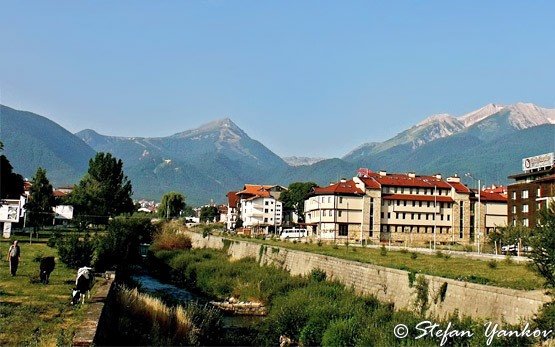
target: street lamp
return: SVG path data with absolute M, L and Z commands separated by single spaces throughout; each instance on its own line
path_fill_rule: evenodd
M 481 200 L 481 180 L 474 177 L 469 173 L 466 173 L 465 176 L 477 181 L 478 185 L 478 202 L 477 215 L 478 213 L 477 219 L 475 215 L 475 222 L 477 230 L 477 235 L 476 233 L 477 239 L 477 243 L 478 253 L 480 253 L 480 238 L 481 234 L 480 227 L 481 214 L 480 216 Z

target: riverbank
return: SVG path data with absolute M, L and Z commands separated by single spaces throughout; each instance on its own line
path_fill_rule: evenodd
M 207 295 L 222 298 L 235 297 L 239 300 L 244 300 L 264 302 L 269 308 L 268 316 L 256 328 L 256 339 L 250 341 L 248 345 L 278 345 L 281 337 L 286 337 L 297 343 L 308 345 L 398 345 L 401 341 L 394 336 L 394 328 L 399 324 L 404 324 L 410 327 L 427 318 L 423 309 L 428 303 L 420 296 L 423 301 L 414 301 L 415 309 L 418 313 L 406 310 L 395 311 L 393 305 L 382 303 L 372 296 L 360 295 L 338 283 L 326 281 L 326 273 L 316 269 L 306 276 L 292 276 L 286 271 L 273 266 L 259 266 L 257 259 L 249 258 L 231 260 L 225 252 L 208 249 L 195 249 L 191 250 L 158 251 L 154 253 L 154 257 L 170 267 L 174 278 L 183 285 L 193 286 Z M 456 329 L 477 331 L 475 335 L 466 339 L 450 338 L 451 343 L 474 345 L 485 345 L 482 322 L 477 320 L 461 319 L 456 315 L 437 321 L 438 325 L 445 325 L 449 323 Z M 428 337 L 415 340 L 416 331 L 411 330 L 408 338 L 402 341 L 404 345 L 415 346 L 426 346 L 438 344 L 438 337 Z M 526 339 L 505 339 L 502 344 L 530 345 L 533 341 Z M 417 277 L 414 285 L 417 292 L 427 288 L 426 282 Z
M 485 259 L 466 257 L 460 255 L 454 256 L 446 250 L 416 252 L 408 248 L 392 247 L 365 247 L 358 245 L 346 244 L 336 245 L 313 242 L 300 242 L 282 241 L 278 239 L 268 239 L 246 238 L 234 235 L 222 234 L 217 235 L 231 240 L 244 241 L 266 245 L 313 253 L 337 258 L 412 272 L 447 278 L 467 282 L 520 290 L 537 290 L 543 288 L 543 279 L 530 269 L 529 265 L 525 262 L 515 262 L 512 257 L 496 257 L 496 259 Z

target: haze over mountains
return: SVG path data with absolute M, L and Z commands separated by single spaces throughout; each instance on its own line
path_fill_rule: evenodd
M 86 170 L 89 158 L 97 151 L 110 152 L 124 161 L 125 171 L 132 181 L 136 198 L 158 198 L 165 192 L 173 190 L 184 192 L 192 204 L 224 201 L 226 191 L 240 188 L 246 183 L 288 184 L 295 181 L 314 181 L 320 184 L 326 184 L 339 178 L 353 176 L 358 167 L 399 172 L 413 171 L 419 174 L 441 173 L 445 175 L 470 173 L 488 183 L 508 183 L 507 175 L 520 171 L 521 158 L 555 150 L 555 110 L 542 108 L 532 104 L 519 103 L 505 106 L 492 104 L 459 117 L 443 114 L 430 116 L 418 124 L 384 142 L 363 144 L 341 158 L 330 159 L 297 157 L 282 159 L 259 142 L 251 138 L 229 118 L 214 121 L 197 128 L 165 137 L 122 137 L 106 136 L 89 129 L 72 134 L 50 120 L 35 114 L 0 106 L 0 139 L 4 142 L 6 154 L 16 171 L 30 178 L 38 166 L 45 167 L 51 180 L 58 185 L 76 182 Z

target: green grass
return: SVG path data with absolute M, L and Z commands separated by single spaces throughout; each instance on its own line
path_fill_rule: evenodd
M 476 260 L 467 258 L 420 254 L 415 259 L 410 252 L 392 251 L 387 251 L 385 255 L 381 255 L 380 249 L 337 246 L 324 244 L 320 246 L 313 243 L 296 243 L 273 240 L 247 239 L 239 237 L 230 237 L 236 239 L 314 253 L 350 260 L 398 269 L 470 282 L 515 289 L 530 290 L 543 288 L 543 280 L 526 264 L 499 262 L 497 268 L 491 268 L 487 260 Z
M 75 270 L 68 268 L 56 258 L 56 267 L 50 277 L 50 282 L 47 286 L 39 283 L 30 283 L 30 278 L 39 276 L 39 263 L 33 260 L 40 256 L 57 256 L 56 250 L 47 246 L 43 243 L 25 243 L 25 239 L 20 239 L 20 246 L 22 254 L 17 276 L 11 276 L 6 258 L 7 251 L 11 242 L 1 241 L 0 243 L 0 345 L 39 345 L 43 346 L 66 345 L 71 342 L 73 333 L 83 316 L 83 308 L 79 306 L 75 308 L 70 305 L 71 293 L 75 277 Z

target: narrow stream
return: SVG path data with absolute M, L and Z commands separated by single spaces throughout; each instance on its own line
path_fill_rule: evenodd
M 176 303 L 181 304 L 185 304 L 189 302 L 196 302 L 200 304 L 208 304 L 209 300 L 208 298 L 192 293 L 185 289 L 174 285 L 162 282 L 156 278 L 146 274 L 137 274 L 130 276 L 132 280 L 140 284 L 141 291 L 153 294 L 161 294 L 162 297 L 170 298 Z M 225 328 L 230 328 L 251 327 L 260 323 L 263 317 L 255 316 L 250 316 L 228 315 L 224 314 L 222 315 Z

